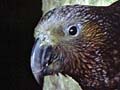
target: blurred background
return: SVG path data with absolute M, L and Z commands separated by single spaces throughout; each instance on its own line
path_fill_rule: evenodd
M 30 57 L 31 51 L 34 41 L 33 35 L 34 29 L 39 20 L 42 15 L 42 10 L 45 12 L 46 11 L 51 8 L 58 6 L 65 4 L 63 3 L 69 4 L 74 2 L 77 3 L 74 1 L 81 1 L 81 4 L 94 5 L 108 5 L 116 0 L 73 0 L 49 0 L 50 1 L 55 1 L 55 3 L 48 2 L 48 0 L 47 0 L 43 0 L 45 5 L 42 7 L 42 0 L 0 0 L 0 29 L 1 33 L 0 38 L 0 53 L 1 51 L 0 58 L 0 77 L 1 85 L 3 89 L 1 90 L 40 90 L 39 86 L 36 82 L 31 72 L 30 63 Z
M 0 0 L 0 32 L 1 30 L 0 37 L 0 76 L 0 80 L 1 82 L 0 87 L 2 87 L 2 90 L 39 90 L 38 84 L 35 81 L 32 75 L 30 67 L 30 59 L 31 49 L 34 41 L 33 34 L 34 28 L 38 22 L 42 14 L 41 7 L 41 0 Z

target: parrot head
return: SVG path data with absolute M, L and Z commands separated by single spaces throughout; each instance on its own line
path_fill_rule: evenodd
M 95 44 L 95 41 L 100 39 L 102 37 L 104 37 L 104 34 L 98 31 L 102 30 L 101 29 L 101 27 L 95 23 L 95 20 L 100 17 L 94 17 L 94 15 L 87 14 L 90 10 L 90 8 L 86 6 L 81 6 L 77 5 L 71 6 L 67 5 L 69 6 L 65 6 L 54 9 L 50 11 L 42 17 L 40 21 L 35 29 L 35 44 L 32 51 L 31 60 L 31 65 L 33 73 L 38 81 L 39 81 L 38 77 L 42 77 L 42 76 L 55 74 L 57 73 L 74 74 L 74 72 L 79 72 L 80 66 L 80 64 L 75 64 L 77 63 L 81 63 L 80 60 L 80 59 L 83 54 L 82 54 L 87 46 L 85 45 L 92 45 L 92 41 Z M 96 44 L 103 44 L 101 43 L 105 40 L 101 39 L 101 41 L 97 42 Z M 95 38 L 96 34 L 100 36 Z M 92 33 L 94 32 L 95 34 L 93 35 Z M 93 19 L 94 21 L 91 20 Z M 91 38 L 91 42 L 90 40 Z M 77 71 L 76 69 L 77 67 Z
M 111 10 L 110 12 L 111 7 L 110 6 L 102 7 L 86 6 L 74 5 L 65 5 L 67 6 L 62 6 L 49 11 L 42 17 L 35 29 L 35 33 L 34 35 L 35 39 L 35 43 L 32 50 L 31 59 L 31 65 L 32 71 L 38 83 L 40 82 L 40 79 L 44 77 L 44 76 L 56 74 L 60 73 L 69 75 L 73 77 L 74 78 L 78 78 L 78 76 L 82 82 L 81 78 L 88 78 L 93 75 L 94 76 L 101 79 L 101 77 L 98 77 L 96 73 L 90 73 L 94 70 L 96 72 L 97 63 L 101 62 L 99 66 L 106 65 L 103 61 L 104 54 L 102 57 L 102 53 L 106 54 L 107 52 L 108 43 L 112 43 L 111 42 L 107 40 L 111 37 L 113 37 L 114 33 L 110 35 L 112 31 L 113 27 L 112 26 L 112 20 L 110 16 L 114 12 Z M 104 76 L 107 74 L 103 72 Z M 113 5 L 112 8 L 114 8 Z M 118 11 L 117 8 L 116 11 Z

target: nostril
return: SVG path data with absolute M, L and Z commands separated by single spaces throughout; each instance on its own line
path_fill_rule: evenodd
M 45 35 L 41 38 L 41 41 L 45 41 L 46 38 Z
M 49 39 L 48 36 L 48 35 L 42 33 L 42 34 L 39 35 L 39 37 L 41 41 L 45 41 L 45 40 Z

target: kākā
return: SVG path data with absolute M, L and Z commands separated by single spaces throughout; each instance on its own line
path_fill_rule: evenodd
M 37 81 L 42 85 L 44 76 L 49 75 L 58 74 L 56 73 L 61 73 L 64 75 L 66 74 L 70 76 L 78 82 L 83 89 L 84 90 L 120 90 L 120 1 L 118 1 L 109 6 L 96 6 L 74 5 L 68 5 L 59 7 L 52 10 L 51 10 L 44 15 L 43 16 L 35 29 L 35 44 L 32 51 L 31 58 L 31 65 L 32 71 Z

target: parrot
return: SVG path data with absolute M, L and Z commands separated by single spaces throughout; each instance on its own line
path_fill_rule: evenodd
M 50 10 L 42 16 L 40 20 L 35 28 L 34 36 L 35 38 L 35 42 L 32 49 L 31 56 L 31 69 L 34 76 L 36 80 L 40 85 L 42 87 L 44 82 L 44 78 L 45 76 L 54 75 L 60 73 L 64 75 L 68 75 L 72 77 L 75 81 L 79 83 L 79 84 L 83 90 L 120 90 L 120 0 L 119 0 L 107 6 L 99 6 L 81 5 L 77 4 L 71 5 L 66 5 L 60 6 Z

